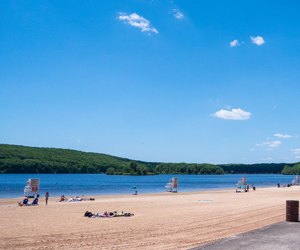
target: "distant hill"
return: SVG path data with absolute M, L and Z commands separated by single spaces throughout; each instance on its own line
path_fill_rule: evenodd
M 140 166 L 146 167 L 150 164 L 137 161 L 133 161 L 125 158 L 117 157 L 104 154 L 83 152 L 75 150 L 54 148 L 46 148 L 22 146 L 16 145 L 0 144 L 0 172 L 3 173 L 106 173 L 107 169 L 112 168 L 118 169 L 119 168 L 125 168 L 129 167 L 131 163 L 135 163 Z
M 226 164 L 222 165 L 187 163 L 172 163 L 150 162 L 139 161 L 98 153 L 93 153 L 67 149 L 33 147 L 14 145 L 0 144 L 0 173 L 102 173 L 111 174 L 134 175 L 165 174 L 213 174 L 236 173 L 280 173 L 286 165 L 293 166 L 293 164 L 254 164 L 250 165 L 244 164 Z
M 292 166 L 295 164 L 279 163 L 260 163 L 256 164 L 222 164 L 220 165 L 224 170 L 227 173 L 244 174 L 242 173 L 262 174 L 266 173 L 271 174 L 280 174 L 286 165 L 287 166 Z

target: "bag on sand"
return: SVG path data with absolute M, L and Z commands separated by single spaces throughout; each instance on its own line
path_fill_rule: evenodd
M 89 218 L 93 216 L 93 214 L 91 212 L 87 211 L 86 211 L 84 215 L 85 217 L 89 217 Z

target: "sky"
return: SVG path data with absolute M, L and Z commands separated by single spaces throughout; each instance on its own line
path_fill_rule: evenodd
M 24 0 L 1 0 L 0 8 L 0 143 L 45 147 L 65 148 L 102 153 L 144 161 L 213 163 L 217 164 L 226 163 L 300 162 L 300 118 L 299 114 L 300 78 L 300 2 L 296 0 L 283 1 L 197 0 L 101 0 L 38 1 Z

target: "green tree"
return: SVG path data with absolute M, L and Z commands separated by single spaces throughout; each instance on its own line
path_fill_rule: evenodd
M 115 168 L 111 167 L 109 167 L 106 172 L 107 175 L 111 175 L 115 174 L 115 170 L 116 172 Z

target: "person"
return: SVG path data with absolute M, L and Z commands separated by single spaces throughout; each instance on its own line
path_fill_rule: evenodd
M 48 204 L 49 192 L 46 192 L 45 197 L 46 206 Z
M 28 197 L 25 197 L 22 202 L 18 202 L 18 205 L 21 206 L 25 206 L 29 205 L 29 202 Z
M 279 184 L 278 182 L 277 187 L 280 188 L 280 183 Z
M 23 200 L 23 205 L 28 205 L 28 201 L 29 203 L 28 197 L 24 197 L 26 198 Z
M 32 205 L 38 205 L 39 195 L 39 193 L 32 203 Z
M 248 193 L 249 191 L 249 185 L 248 183 L 246 187 L 247 191 Z
M 66 201 L 66 197 L 63 195 L 62 195 L 59 202 L 63 202 Z
M 137 195 L 137 190 L 136 186 L 133 186 L 134 191 L 134 195 Z
M 72 200 L 75 201 L 82 201 L 83 199 L 81 197 L 77 196 Z
M 71 202 L 75 201 L 74 200 L 73 196 L 72 196 L 66 201 Z

